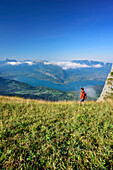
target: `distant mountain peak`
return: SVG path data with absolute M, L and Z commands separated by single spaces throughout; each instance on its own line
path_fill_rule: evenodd
M 16 62 L 18 61 L 14 59 L 10 59 L 6 58 L 5 62 Z

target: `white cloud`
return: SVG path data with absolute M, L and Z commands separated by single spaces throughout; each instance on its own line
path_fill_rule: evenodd
M 94 67 L 99 68 L 103 66 L 99 64 L 95 65 L 89 65 L 91 66 L 84 64 L 82 64 L 69 61 L 71 62 L 62 62 L 64 61 L 59 62 L 53 61 L 49 61 L 51 62 L 44 62 L 44 64 L 49 65 L 50 64 L 57 65 L 61 67 L 65 70 L 69 69 L 72 68 L 70 69 L 83 68 L 87 68 Z
M 97 65 L 92 66 L 98 68 L 103 67 L 101 64 L 97 64 Z
M 7 64 L 14 65 L 18 65 L 22 63 L 20 62 L 7 62 Z
M 61 68 L 65 70 L 69 69 L 84 68 L 88 68 L 93 67 L 98 68 L 103 67 L 101 64 L 93 65 L 82 64 L 69 61 L 51 61 L 49 62 L 44 62 L 45 65 L 51 65 L 49 64 L 55 65 L 59 65 L 57 66 L 63 67 Z M 7 62 L 7 64 L 14 65 L 19 65 L 25 63 L 27 63 L 28 65 L 32 65 L 35 64 L 31 61 L 25 61 L 21 62 L 23 61 L 19 62 L 21 61 L 16 62 L 12 61 L 14 62 Z
M 21 62 L 17 61 L 19 62 L 7 62 L 7 64 L 14 65 L 19 65 L 25 63 L 27 63 L 29 65 L 33 65 L 34 63 L 30 61 Z
M 86 94 L 87 92 L 87 96 L 92 98 L 95 99 L 97 98 L 97 96 L 96 92 L 94 88 L 90 86 L 86 86 L 85 89 Z
M 33 65 L 34 63 L 30 61 L 27 61 L 22 63 L 27 63 L 29 65 Z

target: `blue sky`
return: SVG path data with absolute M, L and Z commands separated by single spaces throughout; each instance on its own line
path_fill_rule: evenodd
M 0 59 L 4 59 L 7 58 L 12 59 L 14 58 L 18 60 L 30 59 L 35 60 L 35 59 L 50 60 L 64 60 L 83 59 L 98 60 L 108 62 L 113 62 L 113 0 L 49 0 L 0 0 Z

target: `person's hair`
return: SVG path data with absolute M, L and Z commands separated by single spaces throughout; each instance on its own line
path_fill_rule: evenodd
M 81 86 L 81 90 L 84 90 L 83 86 L 82 88 Z

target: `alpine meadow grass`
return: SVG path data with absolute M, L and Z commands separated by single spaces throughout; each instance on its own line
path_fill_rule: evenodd
M 20 98 L 18 97 L 6 97 L 0 96 L 0 151 L 0 165 L 1 169 L 27 169 L 56 170 L 91 169 L 102 169 L 106 170 L 109 169 L 113 169 L 113 137 L 112 133 L 113 129 L 113 102 L 102 102 L 98 103 L 93 101 L 86 101 L 84 107 L 78 105 L 78 102 L 73 101 L 65 102 L 67 101 L 57 102 L 50 102 L 34 100 Z

